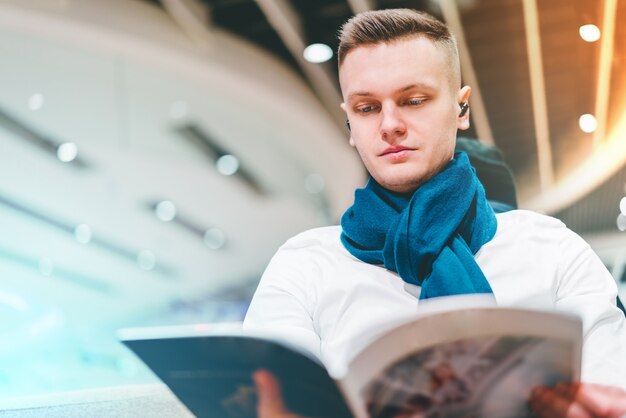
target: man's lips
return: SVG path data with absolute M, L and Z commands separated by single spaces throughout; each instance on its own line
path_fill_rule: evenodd
M 384 150 L 379 156 L 383 156 L 391 154 L 395 154 L 400 153 L 404 151 L 409 151 L 414 149 L 402 146 L 393 146 Z

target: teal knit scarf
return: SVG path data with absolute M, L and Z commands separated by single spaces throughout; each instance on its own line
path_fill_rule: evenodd
M 354 204 L 343 215 L 341 220 L 342 230 L 341 241 L 350 253 L 366 263 L 384 265 L 387 269 L 397 272 L 405 282 L 422 286 L 420 299 L 456 294 L 477 293 L 492 293 L 491 287 L 474 259 L 474 254 L 495 235 L 497 224 L 495 215 L 485 197 L 485 192 L 464 152 L 458 152 L 444 170 L 434 176 L 411 194 L 400 194 L 385 189 L 371 178 L 365 188 L 356 190 Z

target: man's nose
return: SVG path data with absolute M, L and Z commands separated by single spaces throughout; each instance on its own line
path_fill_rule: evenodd
M 382 117 L 380 129 L 383 139 L 387 141 L 393 141 L 399 137 L 402 137 L 406 131 L 406 126 L 399 108 L 394 104 L 389 104 L 387 105 L 383 105 L 382 112 Z

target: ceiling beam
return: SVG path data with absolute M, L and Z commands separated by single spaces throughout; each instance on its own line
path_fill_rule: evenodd
M 256 0 L 259 7 L 303 71 L 323 105 L 339 125 L 343 127 L 345 118 L 339 107 L 342 100 L 331 75 L 327 65 L 310 63 L 304 59 L 303 54 L 306 44 L 301 22 L 296 12 L 287 0 Z
M 374 9 L 374 0 L 348 0 L 348 3 L 354 15 L 364 12 Z
M 521 202 L 520 207 L 543 212 L 549 214 L 554 214 L 570 206 L 599 187 L 626 164 L 626 143 L 623 139 L 626 135 L 626 109 L 618 119 L 618 123 L 610 133 L 607 140 L 599 144 L 591 155 L 579 164 L 565 176 L 554 183 L 552 187 L 525 201 Z
M 454 0 L 440 0 L 440 5 L 444 19 L 456 37 L 459 50 L 462 73 L 465 80 L 472 88 L 471 100 L 472 108 L 471 115 L 476 127 L 476 131 L 481 141 L 490 144 L 494 144 L 494 138 L 490 126 L 485 105 L 482 96 L 474 66 L 471 57 L 465 36 L 463 26 L 461 21 L 457 4 Z
M 554 177 L 548 120 L 548 116 L 541 48 L 537 5 L 536 0 L 522 0 L 523 10 L 530 79 L 536 143 L 537 145 L 537 151 L 540 185 L 542 191 L 546 190 L 554 183 Z
M 202 50 L 208 52 L 213 46 L 213 36 L 207 25 L 209 24 L 209 12 L 206 6 L 198 0 L 161 0 L 164 9 L 180 27 L 192 41 L 192 42 Z
M 600 52 L 598 67 L 598 75 L 594 113 L 597 123 L 597 127 L 593 137 L 593 142 L 596 147 L 601 143 L 606 142 L 606 129 L 608 118 L 608 109 L 610 90 L 610 84 L 614 45 L 615 22 L 617 10 L 617 0 L 605 0 L 604 5 Z

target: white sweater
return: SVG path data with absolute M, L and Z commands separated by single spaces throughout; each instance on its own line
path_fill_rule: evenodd
M 261 280 L 244 321 L 244 328 L 264 329 L 291 336 L 319 357 L 332 372 L 339 373 L 362 346 L 386 329 L 383 325 L 414 313 L 419 302 L 420 287 L 407 284 L 396 274 L 381 266 L 364 263 L 351 255 L 340 242 L 341 226 L 333 226 L 309 230 L 288 240 L 273 257 Z M 581 238 L 556 219 L 528 211 L 517 210 L 497 215 L 498 227 L 495 237 L 481 248 L 475 258 L 490 284 L 498 304 L 504 306 L 551 308 L 572 313 L 582 318 L 584 335 L 582 381 L 617 385 L 626 388 L 626 321 L 615 305 L 617 290 L 614 280 L 596 255 Z

